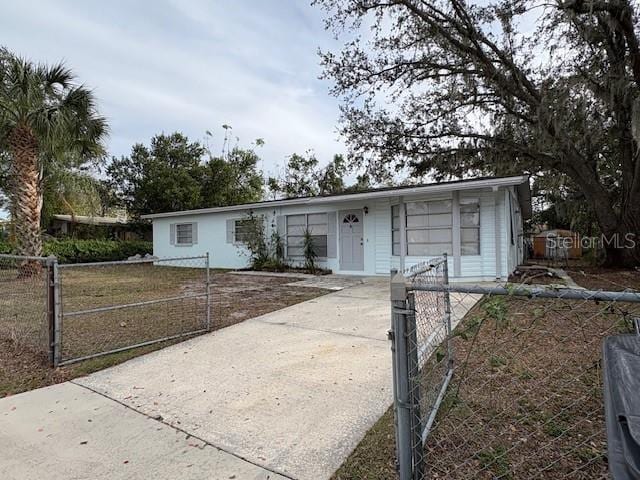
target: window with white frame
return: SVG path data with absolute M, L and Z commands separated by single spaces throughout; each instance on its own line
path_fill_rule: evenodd
M 445 253 L 452 254 L 452 203 L 450 200 L 419 202 L 406 202 L 406 228 L 407 256 L 433 256 Z
M 407 256 L 436 256 L 445 253 L 452 254 L 452 203 L 449 199 L 440 201 L 418 202 L 409 202 L 405 203 L 406 219 L 406 250 Z M 392 206 L 392 255 L 400 255 L 400 218 L 398 206 Z
M 328 218 L 326 213 L 316 213 L 312 214 L 287 215 L 286 219 L 286 254 L 288 258 L 304 257 L 304 240 L 305 232 L 308 230 L 311 235 L 312 242 L 314 250 L 317 256 L 322 258 L 327 256 L 327 248 Z
M 480 255 L 480 207 L 478 199 L 460 199 L 460 229 L 461 251 L 461 255 Z
M 193 223 L 182 223 L 180 224 L 176 224 L 175 229 L 175 245 L 193 245 Z
M 252 228 L 253 227 L 252 222 L 256 221 L 256 219 L 240 219 L 234 221 L 234 243 L 247 243 L 248 240 L 251 234 Z

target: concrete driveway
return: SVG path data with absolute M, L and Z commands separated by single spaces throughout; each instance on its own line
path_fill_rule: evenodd
M 386 337 L 390 316 L 388 278 L 371 278 L 334 293 L 296 305 L 160 350 L 77 380 L 0 400 L 0 479 L 90 479 L 98 478 L 121 479 L 272 479 L 287 478 L 320 480 L 329 478 L 392 402 L 390 349 Z

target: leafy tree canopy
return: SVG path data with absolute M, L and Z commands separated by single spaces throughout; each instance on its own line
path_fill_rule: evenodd
M 319 167 L 319 162 L 313 152 L 309 151 L 302 155 L 295 153 L 288 157 L 284 175 L 280 177 L 269 177 L 268 182 L 269 188 L 273 195 L 289 198 L 340 193 L 345 191 L 344 177 L 348 174 L 349 170 L 343 156 L 336 154 L 331 162 L 326 167 Z
M 602 233 L 609 237 L 640 233 L 640 160 L 638 154 L 640 128 L 640 47 L 636 4 L 628 0 L 565 0 L 549 3 L 526 0 L 499 0 L 474 4 L 461 0 L 315 0 L 327 13 L 327 26 L 338 35 L 346 34 L 350 37 L 341 52 L 322 52 L 325 77 L 334 80 L 334 94 L 343 98 L 343 131 L 357 164 L 367 164 L 373 173 L 408 167 L 417 175 L 429 174 L 439 178 L 478 174 L 530 173 L 539 177 L 564 176 L 565 192 L 575 192 L 592 213 Z M 640 248 L 606 248 L 610 263 L 640 263 Z
M 194 209 L 249 202 L 259 200 L 262 195 L 262 178 L 257 169 L 259 158 L 254 150 L 236 147 L 218 157 L 211 156 L 208 148 L 197 142 L 193 142 L 181 133 L 177 132 L 169 135 L 161 134 L 152 137 L 150 148 L 140 144 L 133 145 L 130 156 L 113 159 L 107 169 L 108 183 L 118 200 L 134 216 L 153 213 Z
M 2 179 L 2 191 L 9 202 L 14 226 L 17 253 L 36 256 L 42 254 L 42 242 L 40 228 L 44 191 L 51 186 L 51 177 L 62 178 L 61 172 L 99 163 L 104 157 L 104 140 L 108 132 L 106 120 L 98 114 L 95 99 L 91 91 L 76 82 L 75 74 L 62 63 L 53 65 L 37 64 L 19 57 L 0 47 L 0 167 Z

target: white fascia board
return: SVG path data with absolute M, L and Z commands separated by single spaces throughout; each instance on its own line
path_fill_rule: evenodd
M 235 211 L 270 208 L 295 205 L 308 205 L 334 203 L 373 199 L 426 194 L 448 191 L 488 188 L 497 188 L 522 184 L 528 181 L 529 177 L 525 175 L 510 177 L 460 181 L 412 187 L 402 187 L 394 189 L 320 197 L 312 197 L 278 200 L 220 207 L 144 215 L 140 217 L 144 219 L 150 219 Z

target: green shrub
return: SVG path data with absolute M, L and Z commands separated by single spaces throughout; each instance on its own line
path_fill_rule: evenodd
M 312 235 L 309 229 L 305 229 L 303 236 L 303 250 L 305 261 L 305 267 L 311 274 L 315 274 L 317 267 L 316 263 L 317 255 Z
M 90 240 L 66 239 L 60 240 L 53 240 L 45 241 L 43 249 L 43 255 L 48 256 L 52 255 L 58 258 L 59 263 L 80 263 L 125 260 L 129 257 L 139 254 L 140 255 L 151 254 L 153 250 L 152 242 L 144 241 Z M 0 253 L 12 253 L 13 251 L 11 244 L 0 242 Z
M 0 241 L 0 254 L 11 254 L 13 250 L 12 251 L 12 247 L 8 242 Z
M 151 254 L 153 250 L 152 242 L 144 241 L 84 240 L 71 239 L 67 240 L 52 240 L 44 243 L 44 256 L 55 255 L 60 263 L 80 263 L 125 260 L 129 257 L 139 254 L 140 255 Z

